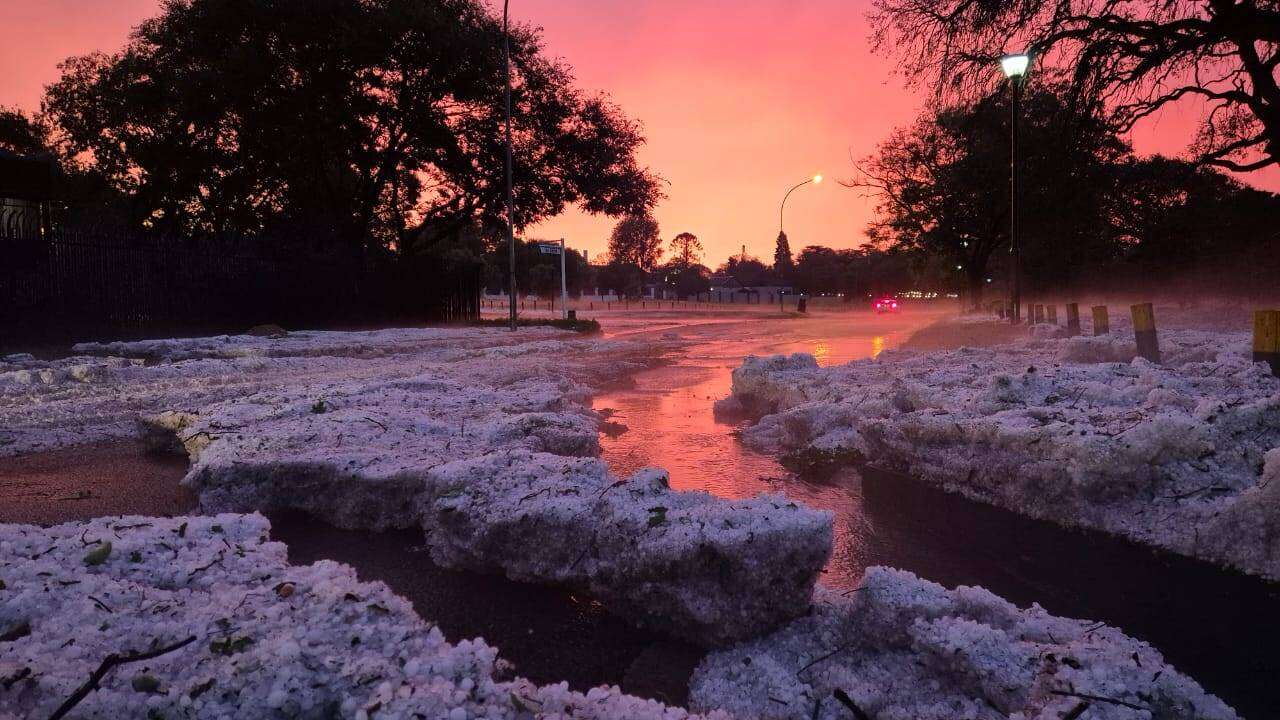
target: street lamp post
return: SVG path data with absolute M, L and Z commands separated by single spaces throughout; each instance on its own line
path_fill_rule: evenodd
M 1010 320 L 1011 324 L 1018 324 L 1021 314 L 1021 287 L 1020 254 L 1018 239 L 1017 193 L 1018 189 L 1018 143 L 1019 105 L 1023 82 L 1030 64 L 1029 54 L 1019 54 L 1007 55 L 1001 58 L 1001 67 L 1011 86 L 1011 166 L 1010 209 L 1011 307 Z
M 785 208 L 785 204 L 791 193 L 809 183 L 820 184 L 824 178 L 821 174 L 817 174 L 790 188 L 784 196 L 781 203 L 779 216 L 780 218 L 780 235 L 783 231 L 783 213 Z
M 815 175 L 796 185 L 790 188 L 784 196 L 780 205 L 779 218 L 779 230 L 778 243 L 780 244 L 784 236 L 783 223 L 783 216 L 786 202 L 792 192 L 810 183 L 819 184 L 823 181 L 823 177 L 820 173 Z M 780 289 L 779 294 L 779 300 L 780 310 L 784 309 L 784 303 L 783 296 Z
M 516 251 L 514 241 L 513 161 L 511 118 L 512 93 L 510 71 L 510 48 L 508 26 L 508 8 L 509 0 L 504 0 L 503 32 L 505 96 L 505 171 L 506 193 L 507 229 L 509 249 L 509 304 L 510 330 L 514 332 L 517 328 L 516 295 Z

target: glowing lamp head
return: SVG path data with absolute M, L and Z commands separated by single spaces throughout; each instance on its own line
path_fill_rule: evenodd
M 816 184 L 820 184 L 823 180 L 823 175 L 819 174 L 813 175 L 812 181 Z
M 1003 56 L 1000 60 L 1001 66 L 1004 73 L 1008 78 L 1017 78 L 1026 74 L 1029 66 L 1030 59 L 1027 54 L 1014 54 Z

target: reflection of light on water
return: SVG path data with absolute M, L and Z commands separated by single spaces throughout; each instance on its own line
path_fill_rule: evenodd
M 616 475 L 623 478 L 644 467 L 666 468 L 673 490 L 703 490 L 724 498 L 749 498 L 761 492 L 783 492 L 803 504 L 834 512 L 835 536 L 833 554 L 822 583 L 842 590 L 855 588 L 874 548 L 871 539 L 877 533 L 862 513 L 860 481 L 846 477 L 818 483 L 789 473 L 773 454 L 751 451 L 733 433 L 746 422 L 736 417 L 715 418 L 713 401 L 730 395 L 732 370 L 741 365 L 743 356 L 801 352 L 811 353 L 819 365 L 826 367 L 876 355 L 897 344 L 902 330 L 891 317 L 867 319 L 856 317 L 827 325 L 768 325 L 753 323 L 697 329 L 700 344 L 690 353 L 673 358 L 673 362 L 636 373 L 633 387 L 599 393 L 592 399 L 595 409 L 615 409 L 614 421 L 628 428 L 623 434 L 600 436 L 601 456 Z
M 830 345 L 826 342 L 820 341 L 814 344 L 813 353 L 812 353 L 818 365 L 826 367 L 831 351 Z
M 885 337 L 881 336 L 875 336 L 872 340 L 872 344 L 871 357 L 877 357 L 885 349 Z

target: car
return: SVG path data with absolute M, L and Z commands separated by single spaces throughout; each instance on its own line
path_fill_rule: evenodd
M 898 303 L 896 299 L 889 297 L 885 297 L 876 300 L 873 305 L 874 308 L 877 313 L 881 313 L 898 312 Z

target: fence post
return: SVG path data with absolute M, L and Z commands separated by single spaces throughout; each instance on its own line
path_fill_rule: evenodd
M 1153 309 L 1150 303 L 1131 305 L 1131 312 L 1138 354 L 1151 362 L 1160 363 L 1160 356 Z
M 1273 375 L 1280 376 L 1280 310 L 1259 310 L 1254 312 L 1253 350 L 1252 358 L 1256 362 L 1267 362 Z
M 1096 336 L 1104 335 L 1109 333 L 1109 319 L 1107 306 L 1092 306 L 1091 310 L 1093 322 L 1093 334 Z
M 1070 336 L 1075 336 L 1080 335 L 1080 327 L 1079 308 L 1077 303 L 1068 303 L 1066 306 L 1067 329 Z
M 1057 321 L 1056 304 L 1051 304 L 1047 306 L 1047 321 L 1051 324 L 1057 325 Z

